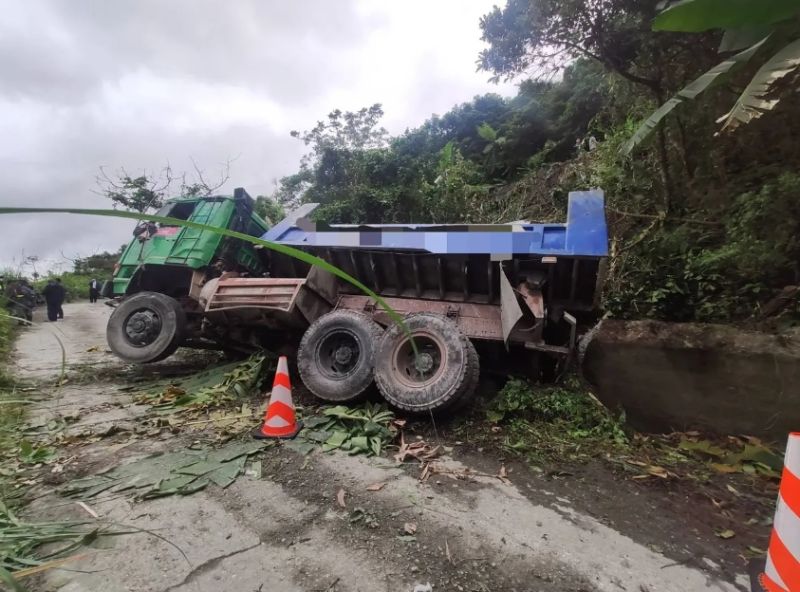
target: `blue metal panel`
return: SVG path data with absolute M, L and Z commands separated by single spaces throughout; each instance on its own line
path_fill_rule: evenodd
M 306 204 L 267 232 L 261 238 L 288 245 L 330 248 L 364 248 L 427 252 L 437 254 L 480 254 L 503 255 L 523 254 L 590 257 L 607 257 L 607 230 L 604 211 L 604 198 L 602 190 L 569 193 L 567 224 L 532 224 L 487 225 L 385 224 L 316 226 L 306 218 L 317 204 Z

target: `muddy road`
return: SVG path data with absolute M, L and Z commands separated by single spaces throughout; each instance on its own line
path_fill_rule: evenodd
M 419 466 L 397 464 L 391 459 L 313 452 L 305 457 L 281 445 L 264 451 L 262 478 L 242 477 L 226 490 L 213 486 L 192 495 L 137 502 L 122 494 L 88 502 L 99 523 L 113 523 L 136 533 L 100 539 L 83 558 L 26 582 L 31 590 L 54 592 L 278 592 L 409 592 L 429 582 L 434 591 L 667 592 L 750 590 L 744 566 L 727 560 L 731 554 L 715 552 L 724 543 L 691 525 L 691 500 L 652 501 L 643 489 L 630 486 L 607 490 L 595 488 L 590 476 L 555 482 L 520 465 L 512 465 L 507 483 L 490 476 L 464 480 L 438 475 L 421 484 L 418 480 Z M 69 375 L 90 378 L 72 381 L 33 407 L 29 421 L 36 425 L 55 418 L 71 417 L 70 431 L 91 430 L 92 438 L 76 439 L 58 452 L 65 461 L 59 473 L 46 476 L 29 511 L 39 517 L 92 520 L 83 507 L 55 492 L 59 484 L 158 452 L 176 451 L 190 444 L 195 436 L 164 432 L 153 436 L 130 438 L 130 431 L 147 411 L 120 390 L 134 371 L 106 352 L 104 332 L 110 309 L 102 304 L 66 304 L 64 322 L 40 323 L 25 331 L 17 342 L 16 369 L 22 378 L 51 382 L 62 370 L 62 345 Z M 444 434 L 442 443 L 448 455 L 442 462 L 453 468 L 468 466 L 491 476 L 499 470 L 500 459 L 467 451 Z M 189 353 L 153 366 L 147 372 L 200 362 Z M 417 526 L 414 538 L 403 534 L 407 522 Z M 345 508 L 336 500 L 340 489 L 345 491 Z M 376 482 L 385 484 L 378 492 L 367 489 Z M 369 520 L 352 520 L 356 510 Z

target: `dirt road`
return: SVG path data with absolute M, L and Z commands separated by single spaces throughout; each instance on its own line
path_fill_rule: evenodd
M 140 533 L 104 539 L 81 560 L 47 573 L 31 589 L 64 592 L 104 591 L 214 592 L 413 591 L 416 585 L 430 583 L 434 591 L 676 592 L 749 590 L 745 576 L 700 554 L 689 539 L 696 538 L 678 522 L 658 521 L 657 509 L 628 492 L 619 492 L 630 498 L 628 516 L 616 521 L 588 514 L 580 480 L 557 488 L 545 478 L 515 467 L 508 484 L 489 476 L 467 481 L 439 477 L 420 484 L 411 468 L 399 466 L 387 458 L 371 459 L 316 451 L 304 457 L 280 445 L 265 451 L 262 479 L 241 478 L 227 490 L 211 487 L 192 495 L 137 502 L 120 495 L 90 503 L 100 520 L 137 529 Z M 117 389 L 127 368 L 105 351 L 104 329 L 109 309 L 101 304 L 67 304 L 64 322 L 38 324 L 20 337 L 16 352 L 18 373 L 28 378 L 49 379 L 61 372 L 61 341 L 68 366 L 96 373 L 97 379 L 65 388 L 35 408 L 30 420 L 37 424 L 67 414 L 76 419 L 70 429 L 107 424 L 123 431 L 146 411 Z M 83 476 L 159 451 L 177 450 L 188 443 L 179 436 L 166 435 L 130 441 L 108 429 L 108 436 L 60 450 L 62 458 L 72 458 L 64 474 Z M 91 519 L 74 501 L 60 498 L 51 486 L 33 506 L 34 512 L 50 517 Z M 500 468 L 496 460 L 459 454 L 459 446 L 444 441 L 451 466 L 480 463 L 485 473 Z M 400 538 L 405 522 L 417 525 L 416 540 Z M 358 507 L 372 519 L 353 523 L 350 513 Z M 336 502 L 339 489 L 346 490 L 345 509 Z M 367 491 L 368 485 L 386 483 L 380 491 Z M 628 529 L 612 525 L 626 521 Z M 598 508 L 610 501 L 598 500 Z

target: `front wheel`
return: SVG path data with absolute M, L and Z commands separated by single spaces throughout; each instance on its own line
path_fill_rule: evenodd
M 428 313 L 418 313 L 405 316 L 404 326 L 396 324 L 386 331 L 378 346 L 376 353 L 375 378 L 378 388 L 385 399 L 399 409 L 418 413 L 456 408 L 466 404 L 476 391 L 479 377 L 479 362 L 478 355 L 472 343 L 453 322 L 439 315 Z
M 110 348 L 118 357 L 127 362 L 144 364 L 162 360 L 174 353 L 184 338 L 186 327 L 186 316 L 180 304 L 171 297 L 155 292 L 141 292 L 125 299 L 114 309 L 107 326 L 107 340 Z

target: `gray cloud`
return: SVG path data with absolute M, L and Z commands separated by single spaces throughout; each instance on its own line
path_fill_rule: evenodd
M 262 90 L 279 99 L 302 100 L 321 82 L 348 77 L 346 62 L 326 59 L 330 54 L 356 48 L 373 23 L 358 16 L 351 1 L 280 2 L 197 0 L 143 0 L 135 2 L 109 2 L 105 0 L 66 2 L 31 0 L 30 4 L 7 10 L 0 27 L 0 65 L 3 81 L 0 92 L 12 96 L 31 96 L 50 101 L 83 101 L 103 83 L 142 70 L 167 78 L 189 78 L 205 82 L 241 85 Z
M 194 0 L 140 0 L 136 2 L 29 0 L 6 5 L 0 25 L 0 205 L 106 207 L 110 204 L 92 192 L 98 167 L 159 170 L 168 162 L 176 170 L 191 170 L 191 158 L 212 175 L 227 158 L 235 158 L 226 190 L 245 185 L 252 195 L 270 192 L 276 179 L 295 170 L 305 147 L 288 135 L 291 129 L 307 129 L 333 108 L 354 109 L 377 102 L 384 103 L 387 127 L 395 134 L 478 93 L 496 91 L 473 66 L 480 46 L 477 19 L 492 6 L 492 0 L 407 0 L 401 4 L 374 0 L 307 0 L 303 2 Z M 39 217 L 0 217 L 0 267 L 18 264 L 25 255 L 37 255 L 52 266 L 70 267 L 65 258 L 116 248 L 130 237 L 131 222 L 54 215 Z

